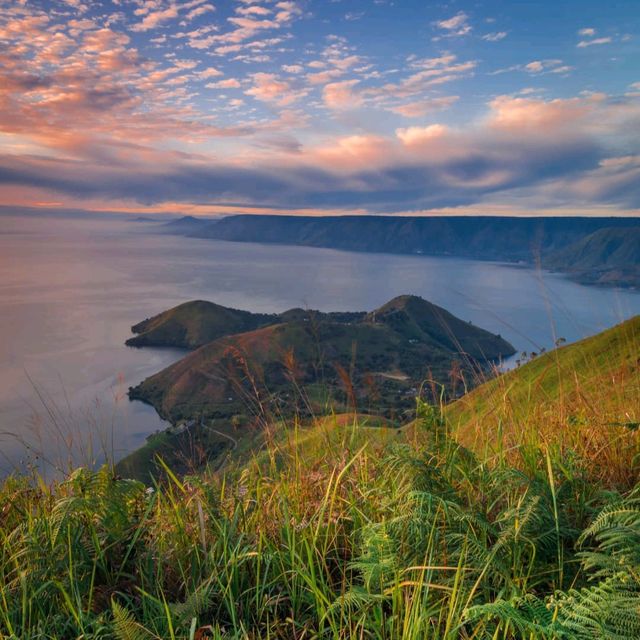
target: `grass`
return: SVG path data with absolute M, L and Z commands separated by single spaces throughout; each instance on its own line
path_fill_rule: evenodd
M 613 487 L 636 481 L 629 471 L 637 466 L 637 430 L 640 425 L 640 316 L 599 334 L 545 354 L 522 367 L 490 381 L 465 396 L 447 408 L 447 416 L 456 432 L 456 438 L 482 458 L 506 457 L 513 466 L 522 466 L 529 451 L 556 447 L 560 456 L 576 455 L 583 460 L 597 460 L 598 470 Z
M 362 415 L 336 415 L 304 427 L 294 422 L 289 429 L 267 429 L 260 451 L 247 451 L 221 471 L 180 478 L 167 468 L 165 481 L 150 488 L 140 482 L 119 478 L 109 466 L 95 473 L 81 468 L 63 481 L 50 485 L 25 478 L 8 478 L 0 488 L 0 638 L 183 638 L 292 639 L 333 638 L 402 639 L 636 638 L 640 636 L 640 520 L 639 461 L 637 339 L 638 319 L 588 341 L 550 353 L 482 387 L 449 408 L 418 403 L 414 422 L 401 429 Z

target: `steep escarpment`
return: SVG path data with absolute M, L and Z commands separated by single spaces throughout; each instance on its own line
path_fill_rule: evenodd
M 632 287 L 640 286 L 640 228 L 633 226 L 601 229 L 546 257 L 544 263 L 546 267 L 565 272 L 576 281 L 586 284 L 613 284 Z

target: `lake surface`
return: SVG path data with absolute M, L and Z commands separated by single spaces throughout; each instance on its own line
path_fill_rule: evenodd
M 276 312 L 296 306 L 327 310 L 370 310 L 403 293 L 417 294 L 482 327 L 504 336 L 521 352 L 552 348 L 559 336 L 573 342 L 640 313 L 639 292 L 579 286 L 561 276 L 519 267 L 459 259 L 342 252 L 324 249 L 197 240 L 153 233 L 154 224 L 119 220 L 78 220 L 0 216 L 0 475 L 12 469 L 73 459 L 77 462 L 101 461 L 106 453 L 117 458 L 143 443 L 147 435 L 166 426 L 149 406 L 127 400 L 126 389 L 181 357 L 179 350 L 134 349 L 124 346 L 132 324 L 182 302 L 197 298 L 251 311 Z

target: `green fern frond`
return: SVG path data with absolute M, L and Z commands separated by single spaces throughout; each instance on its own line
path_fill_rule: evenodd
M 131 613 L 115 601 L 112 601 L 112 610 L 114 631 L 115 635 L 118 640 L 162 640 L 135 620 Z

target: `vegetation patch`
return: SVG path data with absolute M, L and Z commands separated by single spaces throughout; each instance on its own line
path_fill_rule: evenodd
M 352 413 L 320 417 L 307 425 L 278 422 L 261 432 L 262 444 L 256 449 L 234 450 L 225 466 L 186 477 L 164 466 L 164 479 L 152 485 L 120 477 L 108 466 L 97 472 L 81 468 L 53 486 L 25 478 L 8 478 L 0 487 L 0 638 L 288 638 L 373 638 L 634 639 L 640 635 L 640 449 L 637 318 L 589 340 L 553 352 L 483 386 L 449 407 L 418 401 L 414 420 L 401 429 L 383 419 Z

